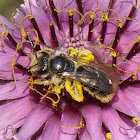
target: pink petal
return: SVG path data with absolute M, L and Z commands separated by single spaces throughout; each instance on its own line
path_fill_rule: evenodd
M 29 4 L 29 1 L 28 0 L 24 0 L 24 2 L 26 6 L 30 4 L 31 3 L 32 4 L 36 6 L 37 6 L 37 2 L 34 0 L 30 0 L 30 2 Z
M 82 113 L 84 118 L 86 122 L 86 124 L 87 130 L 91 138 L 91 140 L 94 140 L 96 136 L 96 138 L 97 140 L 101 140 L 104 139 L 104 136 L 102 132 L 101 126 L 102 122 L 101 117 L 101 111 L 98 106 L 97 106 L 93 104 L 89 104 L 89 105 L 84 106 L 82 110 Z
M 129 14 L 133 5 L 135 4 L 135 1 L 130 1 L 132 0 L 128 1 L 116 1 L 116 3 L 114 5 L 113 9 L 115 9 L 118 13 L 123 23 L 123 25 L 126 19 L 125 16 L 126 18 Z
M 21 56 L 17 58 L 16 57 L 16 62 L 20 64 L 21 65 L 26 68 L 29 67 L 31 60 L 30 61 L 31 58 L 25 56 Z M 26 48 L 26 50 L 27 50 L 27 49 Z M 29 51 L 29 50 L 28 49 L 28 51 Z
M 134 61 L 139 65 L 140 65 L 140 53 L 136 54 L 132 59 Z
M 137 69 L 137 65 L 134 63 L 130 61 L 126 61 L 119 63 L 117 66 L 117 67 L 122 69 L 133 73 L 134 71 L 135 73 Z M 121 80 L 125 80 L 133 74 L 130 74 L 126 72 L 121 71 L 119 72 L 123 75 L 122 76 Z
M 54 4 L 56 8 L 56 9 L 61 10 L 66 10 L 77 9 L 77 5 L 75 0 L 69 0 L 71 1 L 63 0 L 59 1 L 53 0 Z M 69 24 L 68 20 L 69 22 L 68 12 L 66 11 L 62 11 L 64 12 L 57 12 L 60 22 L 62 28 L 62 32 L 63 31 L 65 35 L 69 37 Z M 53 17 L 52 19 L 53 15 L 50 13 L 51 9 L 50 6 L 49 1 L 42 0 L 43 5 L 43 9 L 44 9 L 47 15 L 49 15 L 49 16 L 55 27 L 57 29 L 56 21 L 55 21 Z M 79 16 L 80 17 L 78 13 L 75 11 L 73 11 L 74 15 L 73 13 L 73 19 L 75 25 L 79 20 Z M 59 35 L 56 36 L 62 40 L 61 35 L 57 34 Z M 78 34 L 76 33 L 78 32 L 74 31 L 74 34 Z M 77 28 L 73 29 L 75 30 Z
M 132 42 L 135 42 L 137 39 L 139 35 L 138 32 L 137 32 L 133 30 L 134 31 L 126 32 L 124 33 L 120 39 L 120 43 L 118 48 L 117 46 L 117 51 L 123 54 L 128 53 L 132 47 L 133 46 Z
M 61 133 L 60 131 L 59 139 L 57 140 L 75 140 L 76 136 L 77 135 L 66 134 L 68 133 Z
M 51 117 L 46 124 L 42 133 L 40 137 L 40 138 L 37 139 L 39 140 L 47 140 L 45 139 L 52 140 L 58 140 L 59 136 L 60 128 L 60 118 L 56 115 L 55 115 L 51 116 Z
M 53 113 L 52 110 L 45 106 L 39 105 L 35 107 L 28 115 L 25 120 L 23 125 L 22 126 L 20 130 L 17 134 L 17 138 L 21 140 L 23 140 L 31 138 L 40 127 L 44 124 Z
M 127 86 L 127 88 L 125 88 L 122 90 L 126 97 L 127 96 L 134 97 L 139 100 L 140 100 L 140 86 L 136 85 L 132 85 L 134 86 Z
M 120 129 L 120 130 L 123 134 L 128 135 L 129 139 L 134 140 L 139 140 L 140 138 L 140 134 L 139 129 L 140 131 L 139 127 L 135 128 L 134 129 L 135 125 L 134 122 L 130 121 L 131 120 L 126 119 L 123 117 L 120 118 L 123 120 L 123 128 Z M 125 130 L 128 129 L 130 130 Z
M 80 140 L 91 140 L 90 136 L 87 130 L 87 128 L 86 126 L 82 132 L 81 132 L 79 136 Z
M 113 109 L 109 107 L 110 108 L 102 109 L 102 117 L 103 121 L 106 126 L 110 131 L 112 135 L 112 140 L 121 140 L 119 139 L 124 140 L 128 140 L 128 136 L 123 134 L 120 130 L 120 126 L 119 126 L 120 124 L 123 128 L 122 121 L 119 116 L 117 112 Z
M 9 21 L 4 17 L 1 15 L 0 16 L 0 20 L 3 21 L 4 24 L 8 27 L 12 29 L 16 30 L 16 26 L 15 26 Z
M 14 80 L 13 77 L 14 79 L 15 77 L 16 81 L 19 81 L 23 79 L 27 79 L 28 82 L 29 75 L 24 75 L 24 78 L 23 75 L 24 71 L 22 70 L 17 69 L 15 70 L 16 72 L 14 75 L 14 78 L 13 76 L 13 74 L 12 71 L 8 71 L 4 70 L 0 71 L 0 79 L 10 80 Z M 0 85 L 2 84 L 1 82 Z M 13 82 L 14 81 L 12 81 L 12 82 Z M 12 83 L 11 84 L 12 86 Z
M 14 17 L 14 22 L 18 25 L 22 24 L 21 23 L 20 21 L 25 17 L 25 13 L 23 9 L 17 9 L 17 11 L 16 15 L 14 15 L 13 19 Z
M 112 102 L 112 107 L 116 109 L 129 115 L 132 116 L 136 117 L 136 118 L 140 119 L 140 112 L 139 111 L 132 102 L 131 99 L 127 98 L 127 96 L 125 96 L 123 92 L 119 91 L 115 97 Z
M 24 78 L 16 82 L 15 86 L 13 82 L 12 82 L 2 85 L 0 85 L 0 100 L 14 99 L 23 97 L 29 95 L 29 86 L 27 82 L 28 80 L 26 76 Z
M 59 140 L 72 140 L 76 138 L 77 134 L 79 131 L 79 129 L 77 128 L 73 128 L 76 127 L 80 126 L 80 121 L 82 121 L 81 114 L 79 112 L 75 112 L 67 111 L 68 112 L 63 112 L 61 118 L 61 125 L 60 123 L 61 127 L 61 131 L 59 135 Z
M 12 138 L 10 139 L 15 138 L 16 138 L 15 134 L 16 134 L 17 129 L 20 128 L 20 127 L 23 123 L 24 122 L 24 118 L 18 121 L 18 122 L 13 125 L 9 125 L 2 130 L 0 132 L 0 140 L 5 140 L 6 137 L 7 139 L 10 138 L 8 139 Z M 4 139 L 4 137 L 5 137 L 5 138 Z
M 32 9 L 32 13 L 36 21 L 42 35 L 44 39 L 48 39 L 45 41 L 50 42 L 51 39 L 50 36 L 51 38 L 50 33 L 49 25 L 51 21 L 50 20 L 43 11 L 40 11 L 42 10 L 38 8 L 33 5 L 31 5 Z M 28 16 L 28 7 L 24 6 L 21 7 L 26 11 L 26 13 Z M 57 31 L 56 34 L 58 33 Z
M 0 116 L 0 130 L 8 126 L 9 125 L 14 125 L 14 124 L 19 122 L 22 119 L 27 116 L 27 115 L 31 110 L 35 104 L 34 102 L 34 98 L 31 96 L 27 96 L 25 97 L 20 99 L 14 100 L 16 101 L 11 101 L 11 102 L 4 105 L 1 105 L 0 108 L 0 114 L 3 114 L 1 115 Z
M 135 105 L 135 110 L 136 108 L 139 112 L 140 108 L 140 88 L 139 87 L 135 87 L 129 86 L 123 90 L 123 92 L 127 98 L 131 101 L 131 103 Z
M 4 48 L 1 47 L 0 50 L 0 55 L 1 57 L 0 62 L 1 60 L 0 65 L 0 71 L 5 70 L 6 71 L 11 70 L 12 65 L 11 67 L 12 63 L 14 54 L 14 51 L 8 47 Z

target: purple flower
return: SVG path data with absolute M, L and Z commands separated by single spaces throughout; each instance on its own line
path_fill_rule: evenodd
M 9 139 L 20 140 L 80 140 L 140 140 L 140 129 L 139 125 L 140 115 L 140 75 L 139 71 L 140 61 L 140 48 L 139 44 L 140 40 L 140 23 L 139 2 L 135 0 L 70 0 L 25 0 L 25 2 L 18 11 L 18 12 L 12 19 L 12 23 L 2 16 L 0 16 L 0 92 L 0 139 L 5 140 Z

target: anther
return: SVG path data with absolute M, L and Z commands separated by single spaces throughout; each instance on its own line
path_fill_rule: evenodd
M 89 25 L 88 37 L 88 41 L 91 41 L 92 35 L 93 32 L 92 32 L 94 24 L 94 19 L 92 19 L 91 23 Z
M 115 0 L 110 0 L 108 7 L 108 9 L 112 9 L 114 4 Z M 110 15 L 110 10 L 107 12 L 109 12 L 108 15 Z
M 101 35 L 101 39 L 100 42 L 103 43 L 104 41 L 107 28 L 107 21 L 104 21 L 102 27 Z
M 140 84 L 140 80 L 133 80 L 135 81 L 131 81 L 127 84 L 129 85 L 133 85 Z
M 14 49 L 18 48 L 17 47 L 17 43 L 8 31 L 7 37 L 14 46 Z M 23 56 L 27 56 L 26 53 L 25 53 L 20 49 L 17 51 Z
M 79 136 L 77 135 L 75 140 L 80 140 Z
M 82 0 L 76 0 L 77 5 L 78 9 L 79 10 L 82 15 L 83 13 L 83 5 Z
M 19 69 L 27 72 L 29 70 L 18 63 L 16 62 L 14 66 Z
M 102 127 L 104 132 L 105 132 L 106 138 L 106 140 L 111 140 L 111 133 L 107 127 L 104 123 L 102 123 Z
M 126 114 L 117 110 L 116 110 L 120 116 L 121 116 L 129 120 L 130 120 L 135 123 L 135 126 L 131 128 L 123 128 L 121 125 L 120 127 L 125 130 L 131 130 L 137 128 L 139 123 L 140 123 L 140 121 L 136 118 L 132 116 Z
M 139 43 L 135 43 L 130 51 L 126 57 L 127 60 L 131 59 L 131 58 L 135 52 L 137 47 L 138 47 Z
M 40 45 L 36 45 L 34 49 L 34 52 L 38 52 L 37 51 L 41 50 Z
M 113 55 L 113 66 L 116 65 L 117 61 L 117 57 L 114 57 Z
M 54 44 L 53 44 L 56 49 L 58 46 L 58 42 L 57 38 L 54 27 L 52 23 L 51 22 L 49 26 L 50 26 L 51 37 L 53 41 Z
M 61 26 L 58 15 L 56 9 L 55 5 L 54 4 L 53 0 L 49 0 L 50 7 L 55 20 L 59 30 L 61 30 Z
M 0 79 L 0 83 L 8 83 L 13 81 L 15 80 L 7 79 Z
M 107 28 L 107 19 L 105 19 L 103 22 L 101 34 L 101 38 L 100 42 L 103 43 L 104 43 L 105 36 Z M 111 10 L 114 4 L 114 0 L 110 0 L 108 7 L 109 10 L 110 8 Z M 107 17 L 108 19 L 110 15 L 110 12 L 112 11 L 108 10 L 106 14 L 105 14 Z
M 132 17 L 134 14 L 136 10 L 136 5 L 132 5 L 134 6 L 132 7 L 130 12 L 128 16 L 128 17 L 123 25 L 122 29 L 121 30 L 121 34 L 123 34 L 126 29 L 127 28 L 129 23 L 131 20 L 128 18 L 132 18 Z
M 118 26 L 117 30 L 114 41 L 112 47 L 114 50 L 115 50 L 118 44 L 118 41 L 120 37 L 121 28 Z
M 69 17 L 69 27 L 70 33 L 70 37 L 73 37 L 73 11 L 69 11 L 68 13 Z
M 2 100 L 0 101 L 0 105 L 3 105 L 8 103 L 12 101 L 12 99 L 8 100 Z
M 8 31 L 7 37 L 15 47 L 16 49 L 17 43 L 13 38 L 9 32 Z
M 38 35 L 39 38 L 42 44 L 45 44 L 44 40 L 41 33 L 36 21 L 32 16 L 31 21 L 31 22 L 35 30 L 37 31 Z
M 140 52 L 140 48 L 138 48 L 133 52 L 134 56 L 135 54 Z
M 35 53 L 36 52 L 40 50 L 41 50 L 40 45 L 38 44 L 36 45 L 35 46 L 33 49 Z M 33 47 L 34 45 L 34 43 L 31 39 L 29 35 L 28 37 L 27 35 L 26 40 L 30 42 Z
M 82 0 L 76 0 L 77 7 L 79 12 L 83 15 L 83 4 Z M 80 23 L 81 26 L 85 25 L 84 24 L 84 20 L 81 25 Z M 80 16 L 80 18 L 81 18 L 81 17 Z
M 124 113 L 117 110 L 116 110 L 120 116 L 122 116 L 129 120 L 132 120 L 133 118 L 133 117 Z
M 133 80 L 133 76 L 131 76 L 125 80 L 120 84 L 119 85 L 120 89 L 127 85 Z
M 118 26 L 117 30 L 114 41 L 112 46 L 114 50 L 115 48 L 116 50 L 117 44 L 118 46 L 118 41 L 120 38 L 120 37 L 124 32 L 128 26 L 128 25 L 131 20 L 130 21 L 130 17 L 131 19 L 134 14 L 136 10 L 137 0 L 135 5 L 132 6 L 134 7 L 132 7 L 130 12 L 128 16 L 128 17 L 122 27 Z

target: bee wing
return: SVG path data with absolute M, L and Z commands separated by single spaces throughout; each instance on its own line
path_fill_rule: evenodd
M 62 76 L 69 77 L 71 79 L 75 80 L 79 82 L 90 89 L 95 89 L 102 92 L 108 93 L 112 92 L 112 87 L 110 79 L 102 72 L 91 66 L 85 65 L 83 65 L 78 68 L 76 72 L 66 72 L 62 73 Z

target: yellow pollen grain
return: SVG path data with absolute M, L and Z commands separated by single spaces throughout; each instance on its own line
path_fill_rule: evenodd
M 105 21 L 109 20 L 108 19 L 108 16 L 105 12 L 104 14 L 103 12 L 102 17 L 104 20 Z
M 73 16 L 73 10 L 69 10 L 68 12 L 69 16 Z
M 106 134 L 106 138 L 108 139 L 105 140 L 111 140 L 111 139 L 112 136 L 110 132 Z
M 50 22 L 49 26 L 53 26 L 53 24 L 54 23 Z
M 135 118 L 132 118 L 132 121 L 136 123 L 140 123 L 140 122 L 137 118 L 133 117 Z
M 137 76 L 137 73 L 135 71 L 132 75 L 132 77 L 134 80 Z
M 122 23 L 119 19 L 118 23 L 118 27 L 122 28 Z
M 137 42 L 140 42 L 140 34 L 137 39 Z
M 114 57 L 118 56 L 116 54 L 116 52 L 112 51 L 111 51 L 111 55 Z
M 4 35 L 8 36 L 8 31 L 6 30 L 2 33 L 4 33 Z
M 93 12 L 90 14 L 90 19 L 93 19 L 95 15 Z

